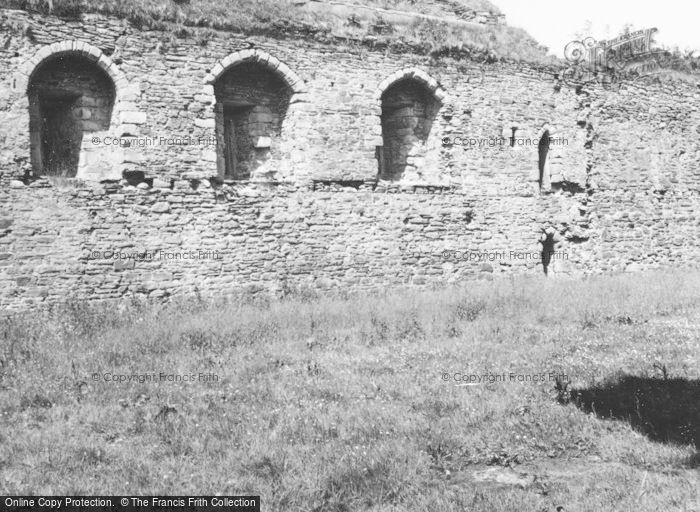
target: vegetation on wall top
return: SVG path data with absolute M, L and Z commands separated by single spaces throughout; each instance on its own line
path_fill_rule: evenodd
M 418 17 L 411 23 L 397 23 L 378 12 L 370 19 L 359 20 L 356 16 L 339 15 L 337 10 L 301 9 L 296 0 L 0 0 L 0 7 L 18 9 L 63 17 L 76 17 L 86 13 L 96 13 L 124 18 L 141 28 L 170 31 L 182 38 L 197 27 L 254 34 L 290 35 L 316 38 L 320 40 L 338 38 L 356 41 L 373 46 L 383 47 L 487 61 L 507 60 L 546 64 L 552 63 L 553 57 L 547 55 L 547 49 L 539 44 L 524 30 L 506 25 L 487 25 L 447 22 L 465 11 L 500 13 L 488 0 L 435 0 L 428 2 L 413 0 L 349 0 L 345 2 L 371 7 L 445 17 L 445 22 L 432 18 Z

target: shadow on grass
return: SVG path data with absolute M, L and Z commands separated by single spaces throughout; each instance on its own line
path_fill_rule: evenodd
M 632 427 L 654 441 L 682 445 L 693 445 L 700 448 L 700 380 L 689 380 L 681 378 L 650 378 L 625 375 L 597 386 L 588 388 L 567 390 L 565 386 L 558 385 L 560 403 L 573 403 L 583 411 L 596 414 L 600 418 L 628 421 Z

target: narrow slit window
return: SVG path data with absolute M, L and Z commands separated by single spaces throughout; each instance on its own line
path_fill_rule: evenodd
M 548 168 L 548 157 L 550 145 L 550 134 L 548 130 L 546 130 L 540 139 L 538 145 L 538 179 L 539 189 L 542 190 L 546 177 L 546 172 Z

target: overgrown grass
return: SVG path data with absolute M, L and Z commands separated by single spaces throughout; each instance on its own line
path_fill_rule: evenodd
M 196 33 L 197 28 L 270 34 L 351 39 L 365 44 L 407 49 L 418 52 L 428 52 L 488 60 L 506 59 L 552 65 L 554 58 L 547 55 L 547 51 L 522 29 L 501 25 L 496 26 L 458 25 L 417 18 L 416 22 L 411 24 L 387 22 L 381 12 L 361 21 L 354 15 L 347 17 L 331 12 L 313 12 L 296 7 L 291 0 L 191 0 L 187 2 L 176 2 L 172 0 L 50 0 L 0 0 L 0 6 L 75 18 L 82 13 L 98 13 L 127 19 L 138 27 L 161 30 L 183 37 Z M 446 0 L 437 4 L 406 0 L 363 0 L 362 5 L 442 16 L 465 10 L 499 12 L 488 0 Z
M 469 284 L 463 288 L 428 291 L 403 290 L 362 297 L 315 297 L 308 290 L 281 300 L 182 301 L 165 305 L 132 302 L 106 306 L 74 302 L 50 310 L 5 318 L 0 329 L 0 494 L 261 494 L 264 510 L 294 511 L 485 510 L 551 511 L 562 505 L 566 511 L 621 510 L 692 510 L 697 503 L 697 448 L 692 444 L 650 436 L 634 422 L 559 402 L 552 375 L 567 375 L 573 388 L 585 390 L 630 374 L 649 383 L 672 378 L 693 384 L 700 378 L 700 274 L 658 274 L 594 278 L 578 281 L 525 278 Z M 474 474 L 488 467 L 534 477 L 523 486 L 475 481 Z M 508 375 L 507 381 L 467 386 L 454 375 Z M 668 396 L 692 408 L 683 418 L 697 422 L 699 397 Z M 156 375 L 156 379 L 118 383 L 105 380 L 105 375 Z M 195 382 L 170 382 L 159 375 L 195 375 Z M 510 380 L 510 375 L 545 375 L 543 382 Z M 621 401 L 634 402 L 622 385 L 616 391 Z M 218 379 L 198 379 L 213 373 Z
M 316 20 L 304 16 L 304 11 L 293 8 L 294 3 L 290 1 L 240 0 L 121 0 L 3 0 L 8 7 L 24 9 L 64 16 L 76 15 L 82 12 L 99 12 L 116 15 L 146 24 L 156 21 L 180 21 L 197 26 L 213 26 L 217 28 L 243 28 L 252 22 L 258 21 L 267 22 L 272 19 L 307 22 Z M 488 0 L 439 0 L 434 3 L 427 3 L 416 0 L 347 0 L 345 3 L 377 8 L 419 13 L 434 16 L 453 15 L 462 11 L 489 12 L 500 15 L 500 10 Z

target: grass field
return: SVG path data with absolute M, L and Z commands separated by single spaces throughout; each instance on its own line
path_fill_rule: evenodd
M 381 295 L 320 297 L 301 291 L 279 300 L 182 301 L 159 306 L 137 303 L 105 306 L 76 303 L 2 320 L 0 336 L 0 494 L 94 494 L 169 495 L 188 494 L 261 495 L 263 511 L 556 511 L 699 511 L 700 357 L 700 274 L 649 273 L 578 280 L 523 278 L 476 282 L 445 290 L 396 290 Z M 486 383 L 464 386 L 471 375 L 486 375 Z M 194 382 L 171 382 L 169 375 L 193 376 Z

